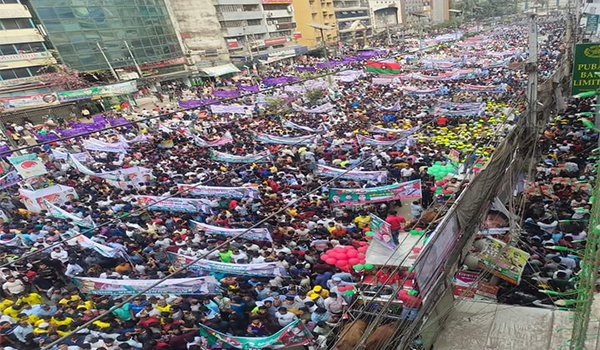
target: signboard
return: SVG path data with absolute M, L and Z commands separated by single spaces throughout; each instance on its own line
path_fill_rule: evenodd
M 420 179 L 402 183 L 370 188 L 360 188 L 344 189 L 334 188 L 329 190 L 329 204 L 333 206 L 350 205 L 361 205 L 370 203 L 390 201 L 408 198 L 422 198 Z
M 5 108 L 12 108 L 31 107 L 47 105 L 53 105 L 60 104 L 56 93 L 38 93 L 40 94 L 35 94 L 23 96 L 18 96 L 0 97 L 0 109 Z
M 594 34 L 597 32 L 598 28 L 598 24 L 600 17 L 600 15 L 596 14 L 597 15 L 587 14 L 586 32 L 589 33 Z
M 576 45 L 573 70 L 572 95 L 576 95 L 583 92 L 594 91 L 600 88 L 600 76 L 598 76 L 594 73 L 600 71 L 600 43 L 589 43 L 585 44 L 578 44 Z
M 505 280 L 516 285 L 520 283 L 521 275 L 530 256 L 530 255 L 524 251 L 514 247 L 510 246 L 503 242 L 492 238 L 484 238 L 485 245 L 481 252 L 478 254 L 480 267 Z
M 30 53 L 19 54 L 0 56 L 0 62 L 6 62 L 17 61 L 30 60 L 44 58 L 51 58 L 52 56 L 49 52 L 45 51 L 44 52 Z
M 265 46 L 266 45 L 272 45 L 283 44 L 287 42 L 289 40 L 285 37 L 280 37 L 278 38 L 272 38 L 264 39 L 263 41 Z
M 392 250 L 396 249 L 396 245 L 393 240 L 392 235 L 391 229 L 391 225 L 384 220 L 373 214 L 371 214 L 371 221 L 370 225 L 371 231 L 375 232 L 374 239 L 375 239 L 388 248 Z
M 262 0 L 262 4 L 292 4 L 292 1 L 294 0 Z

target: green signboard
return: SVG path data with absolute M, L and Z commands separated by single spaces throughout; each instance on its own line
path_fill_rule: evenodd
M 588 33 L 594 34 L 597 32 L 598 28 L 598 24 L 600 16 L 600 15 L 597 15 L 587 14 L 586 30 L 584 30 Z
M 575 51 L 572 87 L 572 96 L 583 92 L 594 91 L 600 88 L 600 76 L 595 74 L 596 72 L 600 72 L 600 43 L 589 43 L 585 44 L 577 44 Z

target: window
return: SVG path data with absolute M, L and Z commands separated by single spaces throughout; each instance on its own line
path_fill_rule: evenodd
M 259 19 L 257 20 L 248 20 L 247 22 L 248 26 L 261 25 L 261 20 Z
M 0 70 L 0 76 L 1 80 L 6 80 L 15 79 L 16 77 L 16 76 L 12 69 L 8 69 L 6 70 Z
M 13 71 L 15 74 L 17 78 L 23 78 L 31 76 L 27 68 L 17 68 L 13 69 Z
M 17 50 L 15 49 L 14 45 L 0 45 L 0 54 L 3 55 L 10 55 L 17 54 Z
M 5 4 L 14 4 L 18 3 L 18 0 L 0 0 L 0 3 Z

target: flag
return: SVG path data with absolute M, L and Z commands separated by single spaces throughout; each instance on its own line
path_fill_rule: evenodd
M 382 74 L 399 74 L 401 67 L 400 63 L 393 61 L 389 61 L 377 62 L 368 60 L 366 68 L 367 72 Z

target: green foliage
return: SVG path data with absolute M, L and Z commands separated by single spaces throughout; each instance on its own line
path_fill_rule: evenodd
M 462 10 L 464 18 L 468 20 L 474 19 L 476 20 L 509 15 L 517 13 L 519 10 L 519 0 L 506 0 L 502 1 L 492 0 L 464 0 L 456 3 L 455 9 Z M 538 0 L 542 2 L 547 0 Z
M 313 90 L 308 90 L 306 93 L 306 98 L 309 100 L 310 104 L 314 104 L 325 97 L 324 91 L 320 89 L 317 89 Z

